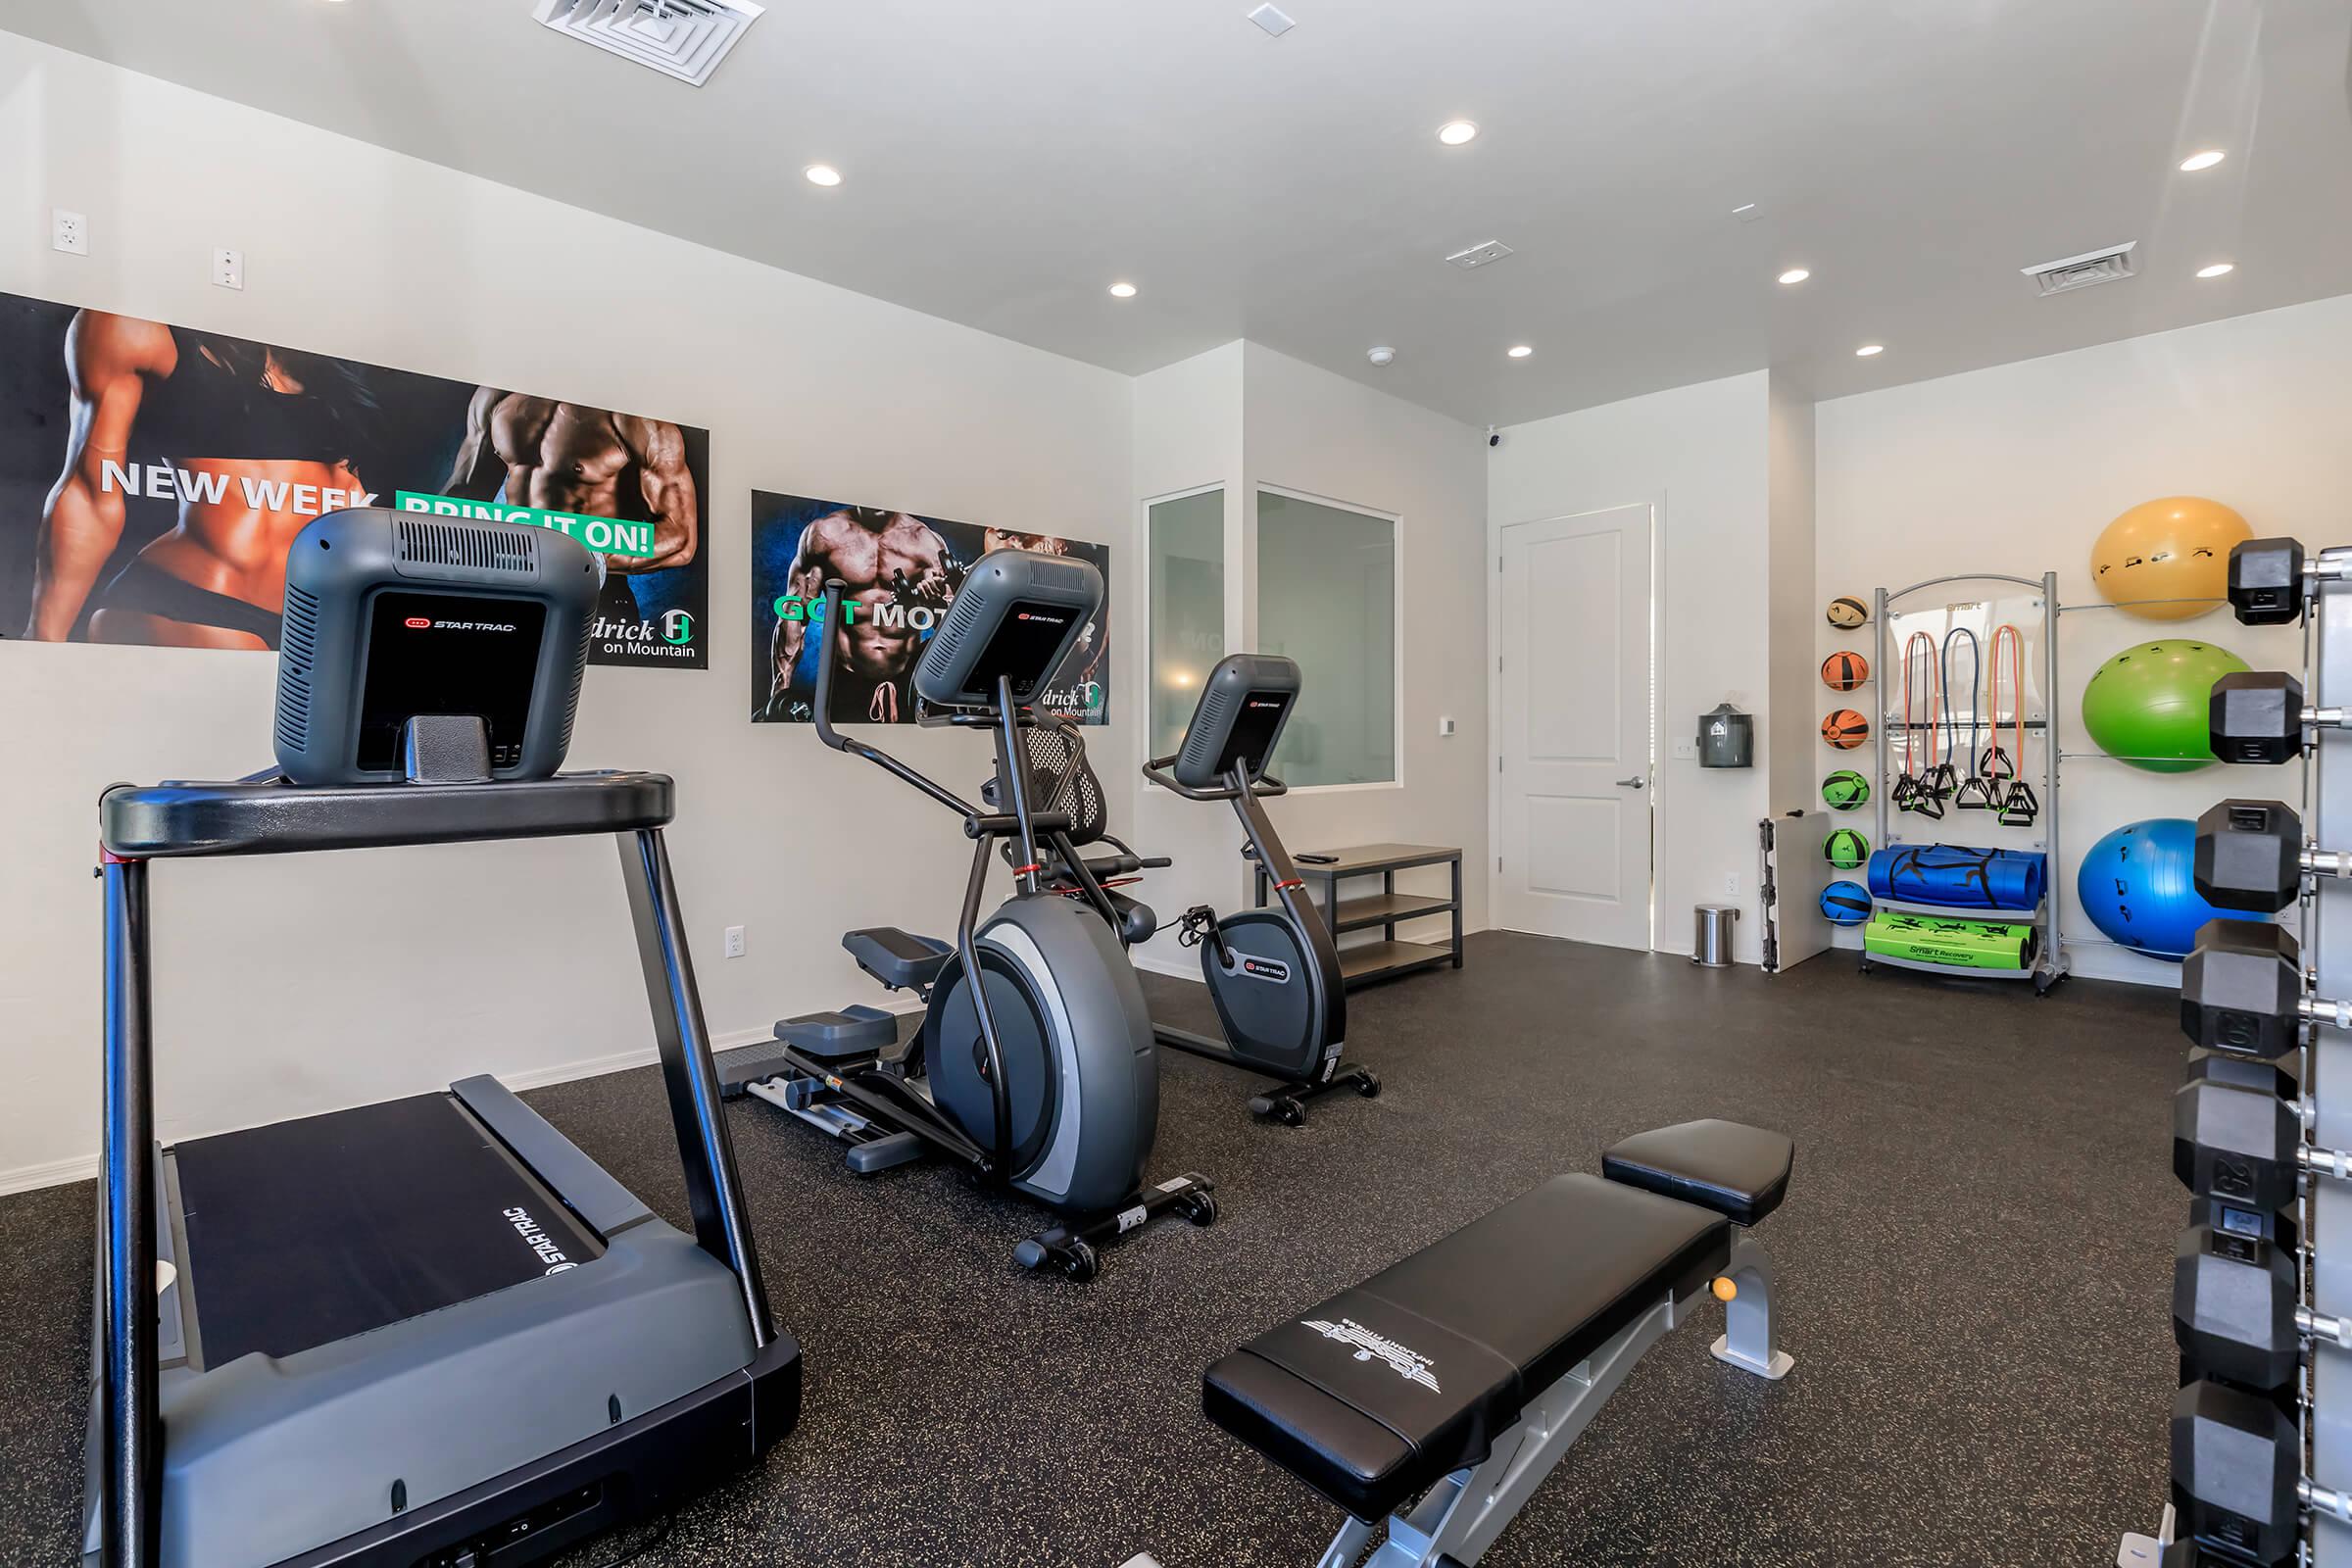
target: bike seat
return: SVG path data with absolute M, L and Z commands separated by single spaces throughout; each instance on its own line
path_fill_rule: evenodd
M 863 969 L 891 989 L 927 990 L 956 951 L 948 945 L 896 928 L 870 928 L 845 933 L 841 944 Z

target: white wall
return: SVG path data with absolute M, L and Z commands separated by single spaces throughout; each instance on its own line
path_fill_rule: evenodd
M 571 762 L 658 767 L 678 776 L 681 812 L 671 843 L 710 1024 L 722 1040 L 756 1037 L 783 1013 L 881 996 L 837 948 L 842 929 L 876 922 L 944 929 L 959 895 L 965 845 L 951 816 L 792 727 L 749 724 L 748 492 L 760 486 L 1110 542 L 1116 570 L 1134 562 L 1129 379 L 0 33 L 0 288 L 661 416 L 711 429 L 711 666 L 708 671 L 591 670 Z M 650 1053 L 650 1032 L 611 846 L 578 841 L 157 868 L 160 1128 L 170 1138 L 425 1089 L 470 1071 L 537 1082 Z M 96 1145 L 100 905 L 91 875 L 95 796 L 110 780 L 238 775 L 267 764 L 273 660 L 265 655 L 0 643 L 0 731 L 14 742 L 0 874 L 0 1188 L 85 1171 Z M 967 735 L 893 736 L 921 764 L 969 789 L 988 769 Z M 1140 687 L 1126 682 L 1097 746 L 1107 777 L 1134 767 Z M 68 258 L 46 245 L 52 204 L 89 215 L 94 255 Z M 208 286 L 210 248 L 243 248 L 250 285 L 240 294 Z M 751 956 L 722 961 L 720 932 L 747 924 Z M 1118 656 L 1134 670 L 1140 617 L 1128 613 Z
M 1228 653 L 1246 647 L 1245 628 L 1244 343 L 1238 341 L 1139 377 L 1134 381 L 1132 495 L 1138 545 L 1123 575 L 1129 604 L 1150 604 L 1146 515 L 1151 499 L 1221 485 L 1224 499 L 1224 591 Z M 1228 909 L 1246 901 L 1247 880 L 1238 854 L 1239 833 L 1228 808 L 1185 800 L 1145 784 L 1132 766 L 1124 773 L 1125 791 L 1104 775 L 1112 804 L 1112 830 L 1147 856 L 1168 856 L 1174 867 L 1150 873 L 1139 893 L 1166 922 L 1198 903 Z M 1131 616 L 1120 696 L 1142 713 L 1149 699 L 1148 628 Z M 1138 953 L 1139 962 L 1169 974 L 1198 975 L 1198 956 L 1179 946 L 1171 930 Z
M 1691 907 L 1701 902 L 1728 902 L 1726 876 L 1738 875 L 1740 904 L 1751 911 L 1739 925 L 1738 956 L 1752 963 L 1760 957 L 1759 922 L 1753 916 L 1757 871 L 1756 825 L 1769 808 L 1769 760 L 1749 770 L 1708 770 L 1673 756 L 1673 742 L 1694 736 L 1699 715 L 1725 700 L 1758 716 L 1759 748 L 1769 745 L 1771 646 L 1767 587 L 1771 577 L 1767 372 L 1759 371 L 1663 392 L 1507 428 L 1489 465 L 1489 556 L 1496 553 L 1502 527 L 1644 502 L 1655 507 L 1657 624 L 1654 946 L 1662 952 L 1690 952 Z
M 2133 504 L 2171 494 L 2204 495 L 2236 508 L 2260 535 L 2296 535 L 2314 548 L 2345 541 L 2352 472 L 2352 295 L 1820 404 L 1818 408 L 1818 598 L 1968 571 L 2059 575 L 2062 605 L 2099 604 L 2088 570 L 2091 545 L 2107 522 Z M 2094 757 L 2066 765 L 2060 875 L 2070 903 L 2081 853 L 2110 828 L 2149 816 L 2188 816 L 2230 794 L 2295 798 L 2294 770 L 2216 767 L 2159 776 Z M 2224 609 L 2187 622 L 2156 622 L 2095 608 L 2062 616 L 2060 715 L 2069 751 L 2094 751 L 2080 722 L 2080 693 L 2098 664 L 2127 646 L 2182 631 L 2218 642 L 2260 669 L 2301 666 L 2295 630 L 2243 628 Z M 2066 926 L 2077 972 L 2175 985 L 2180 969 L 2104 945 L 2084 917 L 2071 911 Z M 1837 644 L 1823 628 L 1822 654 Z
M 1268 811 L 1292 848 L 1400 841 L 1456 846 L 1464 851 L 1465 928 L 1484 929 L 1487 919 L 1489 845 L 1487 775 L 1485 502 L 1487 480 L 1484 437 L 1472 427 L 1249 342 L 1244 356 L 1248 559 L 1254 560 L 1258 486 L 1272 486 L 1312 498 L 1397 516 L 1401 672 L 1398 786 L 1314 790 L 1272 802 Z M 1406 886 L 1444 892 L 1443 872 L 1405 873 Z M 1444 922 L 1435 921 L 1400 932 L 1406 937 L 1443 941 Z M 1251 576 L 1247 612 L 1254 639 L 1264 626 Z M 1455 735 L 1440 738 L 1440 717 L 1454 719 Z
M 1268 806 L 1278 829 L 1293 849 L 1392 840 L 1458 845 L 1465 851 L 1465 926 L 1478 930 L 1486 920 L 1487 803 L 1483 765 L 1487 745 L 1483 663 L 1485 606 L 1481 526 L 1485 484 L 1483 437 L 1468 426 L 1250 343 L 1238 342 L 1139 378 L 1135 384 L 1135 490 L 1139 503 L 1206 484 L 1226 485 L 1226 617 L 1237 650 L 1260 647 L 1255 572 L 1258 487 L 1264 485 L 1396 517 L 1403 596 L 1400 780 L 1397 785 L 1300 790 Z M 1228 808 L 1190 803 L 1145 785 L 1133 805 L 1138 849 L 1176 858 L 1175 870 L 1152 873 L 1146 895 L 1164 921 L 1194 902 L 1229 908 L 1251 897 L 1238 828 Z M 1195 973 L 1199 964 L 1169 934 L 1153 943 L 1141 961 L 1169 972 Z M 1130 666 L 1139 705 L 1147 676 L 1139 650 Z M 1140 549 L 1131 595 L 1141 604 L 1146 594 Z M 1436 940 L 1444 926 L 1434 923 L 1402 933 Z M 1456 720 L 1454 737 L 1437 738 L 1440 715 Z
M 1769 387 L 1769 591 L 1770 703 L 1761 745 L 1773 815 L 1818 807 L 1818 775 L 1813 763 L 1820 747 L 1815 699 L 1822 691 L 1816 643 L 1825 617 L 1814 591 L 1816 553 L 1816 416 L 1811 398 L 1776 375 Z

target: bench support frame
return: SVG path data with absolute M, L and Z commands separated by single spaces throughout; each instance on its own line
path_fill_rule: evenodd
M 1595 1352 L 1528 1401 L 1515 1427 L 1496 1438 L 1487 1460 L 1443 1479 L 1407 1509 L 1376 1524 L 1348 1519 L 1318 1561 L 1317 1568 L 1352 1568 L 1376 1540 L 1382 1544 L 1362 1568 L 1437 1568 L 1442 1560 L 1474 1566 L 1570 1449 L 1642 1356 L 1710 1297 L 1704 1287 L 1685 1298 L 1661 1299 Z M 1771 1298 L 1774 1269 L 1764 1249 L 1744 1235 L 1738 1239 L 1723 1274 L 1736 1282 L 1739 1294 L 1727 1306 L 1727 1332 L 1712 1347 L 1718 1360 L 1776 1382 L 1789 1371 L 1793 1359 L 1774 1344 Z

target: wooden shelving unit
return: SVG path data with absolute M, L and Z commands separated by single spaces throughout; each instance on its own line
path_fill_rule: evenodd
M 1335 935 L 1379 929 L 1384 940 L 1340 947 L 1342 976 L 1349 987 L 1441 964 L 1461 967 L 1463 945 L 1462 851 L 1449 847 L 1384 843 L 1314 852 L 1336 857 L 1329 864 L 1297 860 L 1299 877 L 1321 887 L 1316 900 Z M 1397 891 L 1397 872 L 1438 865 L 1447 866 L 1450 876 L 1449 894 L 1443 896 Z M 1450 938 L 1445 944 L 1399 939 L 1399 924 L 1449 916 Z M 1380 892 L 1342 896 L 1342 884 L 1349 879 L 1380 877 Z M 1268 903 L 1270 891 L 1264 867 L 1255 867 L 1255 898 L 1261 907 Z

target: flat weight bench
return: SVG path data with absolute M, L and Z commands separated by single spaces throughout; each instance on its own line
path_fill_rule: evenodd
M 1727 1331 L 1712 1347 L 1717 1359 L 1777 1382 L 1792 1362 L 1773 1342 L 1770 1259 L 1742 1231 L 1768 1215 L 1785 1197 L 1794 1151 L 1785 1136 L 1714 1119 L 1661 1129 L 1625 1140 L 1604 1154 L 1603 1176 L 1561 1175 L 1222 1358 L 1204 1373 L 1203 1409 L 1211 1419 L 1315 1488 L 1351 1516 L 1321 1558 L 1319 1568 L 1350 1568 L 1378 1542 L 1364 1568 L 1434 1568 L 1475 1565 L 1648 1348 L 1710 1294 L 1727 1302 Z

